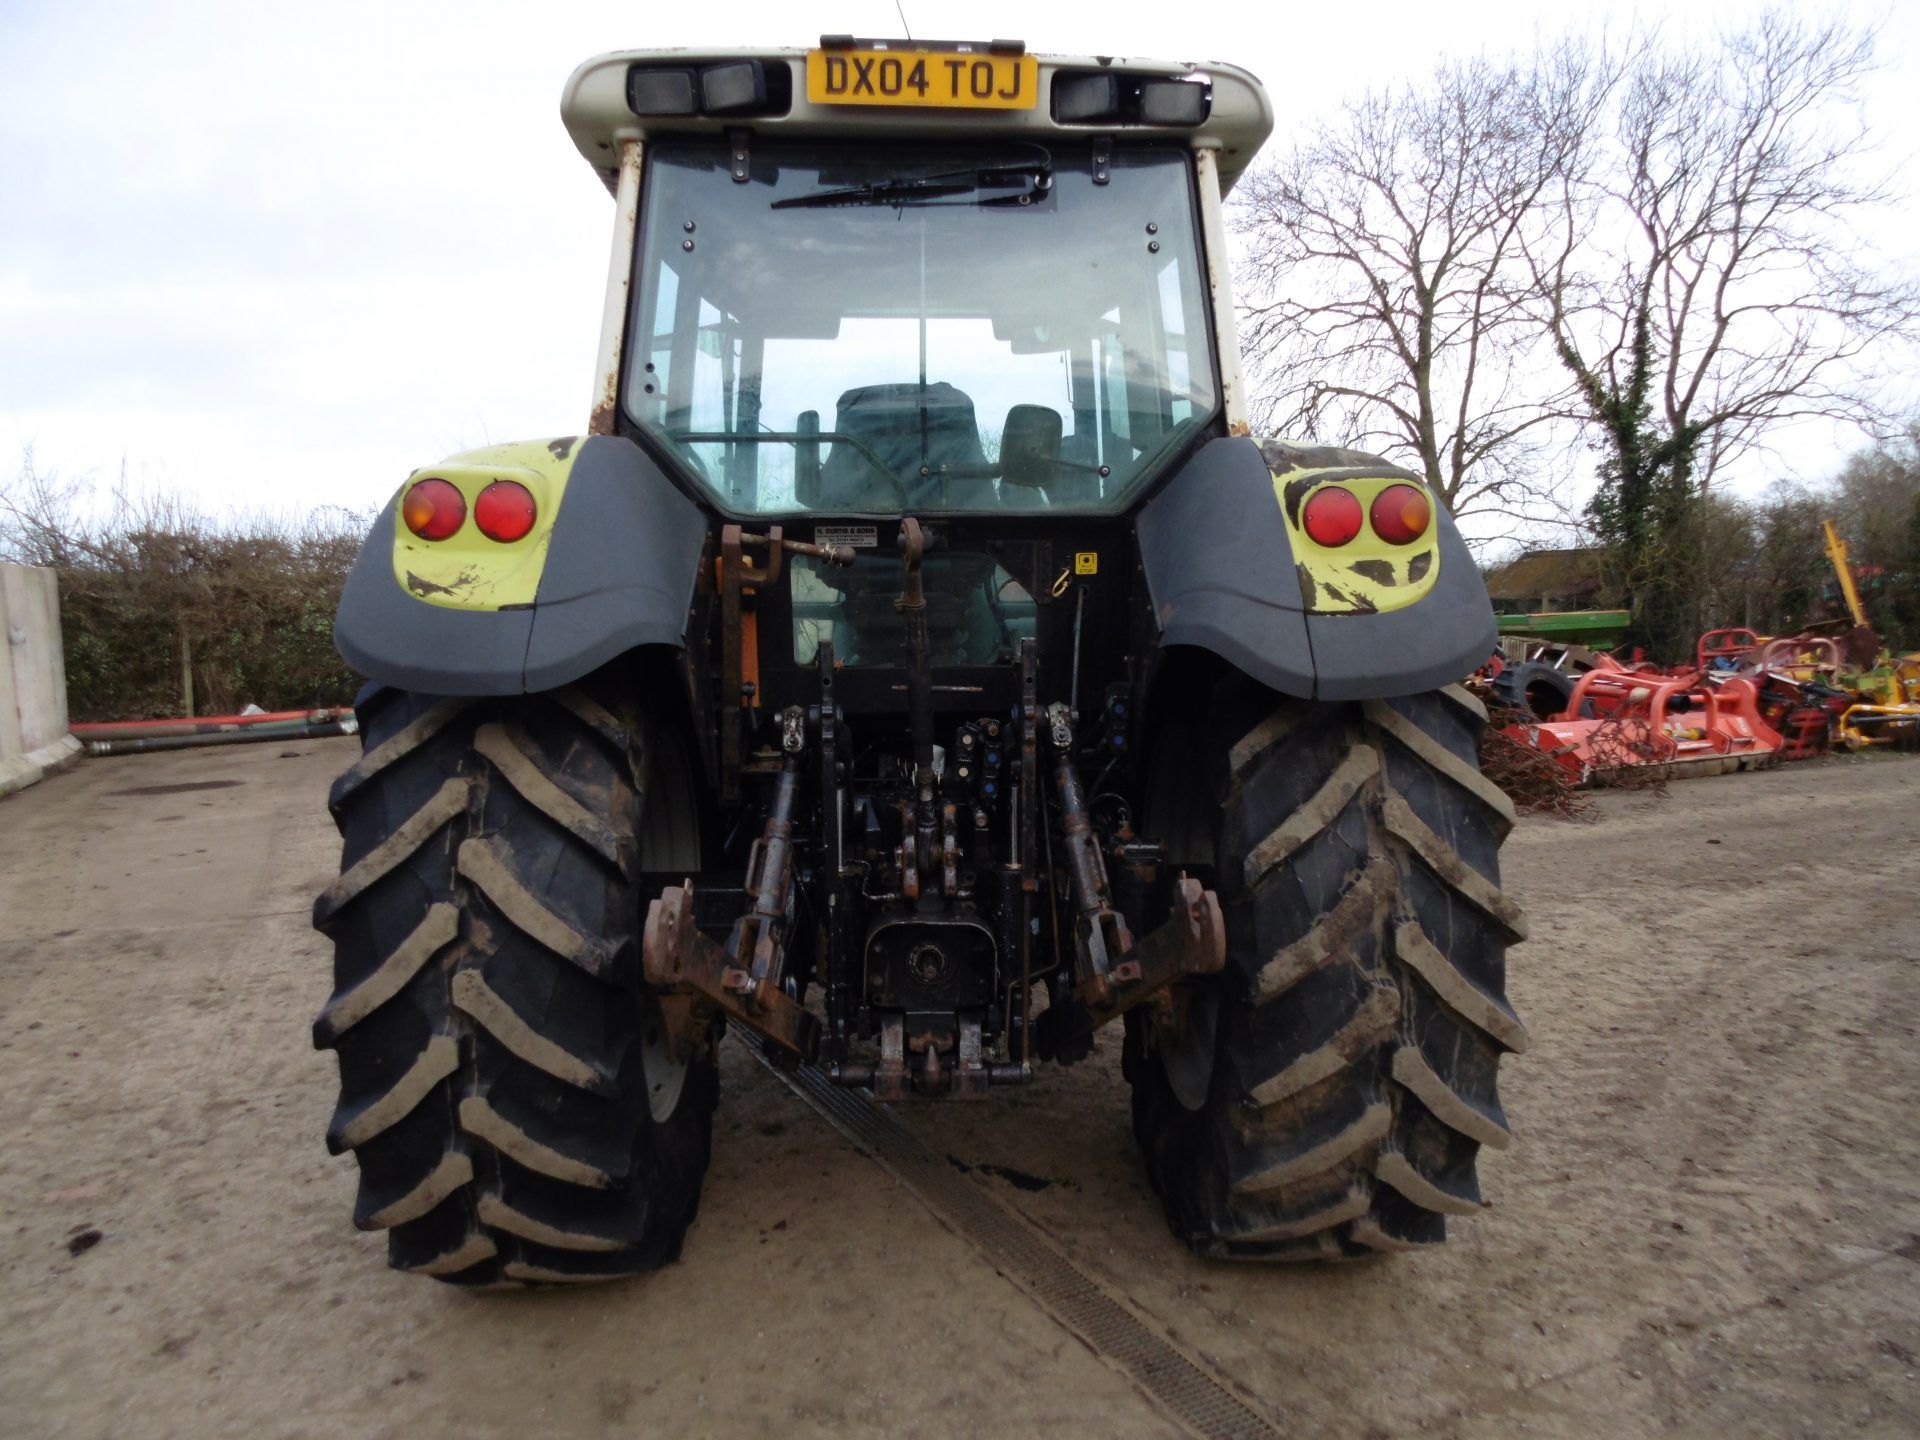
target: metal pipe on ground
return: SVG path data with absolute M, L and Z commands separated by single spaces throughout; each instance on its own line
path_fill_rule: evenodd
M 143 738 L 150 735 L 203 734 L 298 722 L 325 723 L 351 713 L 346 707 L 339 707 L 221 716 L 183 717 L 79 723 L 70 727 L 73 734 L 84 741 L 100 741 Z
M 287 741 L 357 734 L 357 720 L 350 714 L 332 720 L 287 722 L 204 733 L 162 734 L 139 737 L 87 741 L 87 754 L 98 757 L 231 744 L 260 743 L 274 740 Z

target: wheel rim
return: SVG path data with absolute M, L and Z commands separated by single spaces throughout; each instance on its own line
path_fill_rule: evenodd
M 1184 986 L 1186 1004 L 1172 1023 L 1152 1023 L 1153 1051 L 1176 1099 L 1189 1112 L 1203 1108 L 1211 1088 L 1219 1010 L 1218 985 L 1211 979 Z M 1218 813 L 1204 787 L 1194 785 L 1185 764 L 1157 763 L 1150 776 L 1145 809 L 1148 833 L 1161 835 L 1167 846 L 1167 863 L 1178 868 L 1210 870 L 1215 860 L 1213 825 Z M 1191 756 L 1202 744 L 1201 726 L 1178 719 L 1166 728 L 1157 747 L 1162 756 Z
M 1155 1041 L 1161 1067 L 1178 1102 L 1189 1111 L 1198 1111 L 1205 1105 L 1211 1086 L 1219 1008 L 1217 985 L 1203 982 L 1193 988 L 1184 1026 L 1155 1026 Z
M 651 996 L 643 999 L 641 1020 L 642 1066 L 650 1113 L 655 1122 L 664 1122 L 672 1117 L 679 1105 L 690 1064 L 687 1056 L 674 1057 L 670 1052 L 666 1017 L 658 1001 Z
M 691 789 L 691 770 L 680 733 L 669 726 L 655 732 L 644 773 L 639 777 L 646 801 L 640 838 L 640 864 L 644 870 L 693 872 L 699 868 L 701 857 L 698 802 Z M 656 1123 L 666 1122 L 677 1110 L 691 1063 L 688 1053 L 675 1058 L 668 1043 L 670 1025 L 658 998 L 649 994 L 641 997 L 640 1028 L 642 1069 L 650 1113 Z

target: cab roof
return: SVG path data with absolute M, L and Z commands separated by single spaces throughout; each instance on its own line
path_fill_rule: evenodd
M 1163 62 L 1111 56 L 1038 55 L 1038 104 L 1027 110 L 900 108 L 813 103 L 807 98 L 807 49 L 690 48 L 612 52 L 584 62 L 569 78 L 561 99 L 562 120 L 579 151 L 613 190 L 622 141 L 669 135 L 720 135 L 743 126 L 771 138 L 949 139 L 983 136 L 1029 139 L 1110 136 L 1117 140 L 1179 140 L 1192 148 L 1216 151 L 1222 187 L 1230 187 L 1248 165 L 1274 126 L 1274 112 L 1263 85 L 1245 69 L 1222 63 Z M 1060 121 L 1053 118 L 1053 81 L 1063 72 L 1105 72 L 1120 76 L 1205 81 L 1212 87 L 1208 118 L 1195 125 Z M 770 76 L 769 92 L 788 96 L 783 113 L 636 115 L 628 102 L 628 76 L 635 67 L 695 67 L 740 60 L 762 62 Z M 823 37 L 823 49 L 883 50 L 903 56 L 969 51 L 980 55 L 1025 53 L 1019 42 L 921 42 Z

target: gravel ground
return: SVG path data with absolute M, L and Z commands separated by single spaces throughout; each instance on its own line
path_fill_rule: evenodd
M 328 991 L 326 948 L 306 918 L 337 857 L 323 792 L 353 743 L 333 740 L 97 760 L 0 805 L 0 1435 L 97 1437 L 962 1436 L 1008 1426 L 1060 1438 L 1183 1434 L 1151 1401 L 1025 1297 L 730 1042 L 713 1170 L 681 1264 L 642 1281 L 583 1291 L 472 1296 L 383 1269 L 383 1241 L 351 1229 L 352 1162 L 324 1154 L 334 1062 L 309 1048 L 308 1023 Z M 1507 885 L 1532 914 L 1533 940 L 1514 952 L 1511 992 L 1535 1039 L 1502 1078 L 1520 1143 L 1482 1164 L 1490 1205 L 1445 1251 L 1332 1269 L 1230 1268 L 1193 1259 L 1166 1233 L 1133 1153 L 1115 1038 L 1087 1063 L 976 1107 L 909 1105 L 903 1119 L 1287 1432 L 1326 1436 L 1920 1434 L 1920 933 L 1920 761 L 1874 754 L 1601 798 L 1596 822 L 1523 821 L 1507 848 Z

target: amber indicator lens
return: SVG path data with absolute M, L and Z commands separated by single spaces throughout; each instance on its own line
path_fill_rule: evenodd
M 1370 523 L 1375 534 L 1390 544 L 1403 545 L 1413 542 L 1427 533 L 1432 517 L 1431 505 L 1425 493 L 1414 485 L 1392 485 L 1380 492 L 1371 506 Z
M 496 481 L 482 490 L 474 505 L 475 523 L 483 534 L 494 541 L 508 543 L 522 539 L 532 530 L 537 516 L 537 509 L 533 494 L 525 487 L 513 481 Z
M 435 541 L 447 539 L 459 529 L 466 516 L 466 502 L 459 490 L 449 482 L 435 477 L 417 482 L 408 492 L 403 502 L 402 517 L 409 530 L 420 538 Z
M 1363 512 L 1359 499 L 1350 491 L 1338 486 L 1326 486 L 1315 492 L 1306 502 L 1302 515 L 1302 522 L 1308 536 L 1318 544 L 1327 547 L 1340 547 L 1353 540 L 1361 529 Z

